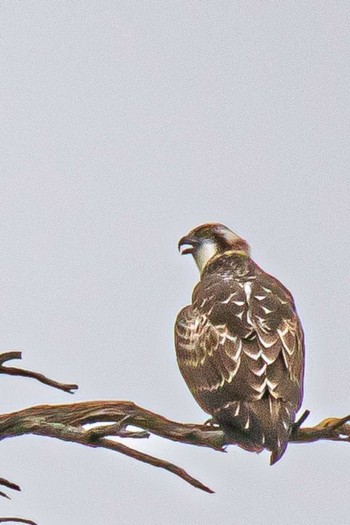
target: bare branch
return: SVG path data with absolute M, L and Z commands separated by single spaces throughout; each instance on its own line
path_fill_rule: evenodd
M 118 452 L 138 460 L 169 471 L 194 486 L 207 492 L 213 491 L 191 476 L 181 468 L 166 461 L 135 450 L 110 438 L 114 437 L 145 438 L 151 434 L 177 442 L 210 448 L 219 451 L 224 451 L 227 445 L 232 444 L 219 427 L 197 424 L 187 424 L 175 422 L 127 401 L 90 401 L 78 403 L 57 405 L 40 405 L 9 414 L 0 415 L 0 440 L 27 434 L 39 435 L 77 443 L 94 448 L 104 448 Z M 314 427 L 299 427 L 309 413 L 305 413 L 297 423 L 290 437 L 290 443 L 305 443 L 323 440 L 350 442 L 350 417 L 326 419 Z M 128 426 L 137 427 L 140 431 L 128 430 Z
M 321 440 L 327 440 L 343 442 L 350 442 L 350 424 L 347 423 L 350 421 L 350 417 L 349 415 L 342 418 L 327 418 L 314 427 L 304 427 L 292 432 L 289 441 L 293 443 L 306 443 L 315 442 Z
M 4 366 L 4 363 L 16 359 L 22 359 L 22 353 L 18 351 L 11 351 L 0 354 L 0 374 L 15 376 L 27 377 L 38 380 L 40 382 L 47 385 L 64 391 L 70 393 L 74 393 L 73 391 L 79 387 L 74 384 L 64 384 L 48 378 L 42 374 L 35 372 L 13 367 L 8 367 Z M 9 489 L 20 491 L 20 487 L 18 485 L 3 478 L 0 478 L 0 486 L 3 486 Z M 10 521 L 14 522 L 14 521 L 31 524 L 35 522 L 28 520 L 24 520 L 21 518 L 0 518 L 0 522 Z M 7 494 L 0 489 L 0 497 L 10 498 Z
M 0 478 L 0 485 L 2 485 L 8 488 L 14 490 L 19 491 L 21 490 L 19 486 L 18 485 L 3 478 Z
M 303 424 L 310 414 L 310 412 L 309 410 L 305 410 L 303 414 L 300 417 L 294 424 L 293 426 L 293 430 L 294 432 L 301 427 L 302 423 Z
M 169 439 L 197 444 L 194 439 L 196 425 L 189 425 L 184 429 L 179 425 L 128 402 L 120 401 L 100 401 L 98 402 L 87 402 L 63 405 L 45 405 L 30 408 L 17 412 L 0 416 L 0 440 L 26 434 L 33 434 L 56 438 L 65 441 L 69 441 L 96 448 L 105 448 L 119 452 L 138 460 L 169 471 L 175 474 L 194 486 L 209 493 L 213 491 L 179 467 L 171 463 L 128 447 L 121 443 L 107 439 L 107 436 L 132 437 L 146 437 L 151 433 L 159 435 L 168 434 Z M 140 432 L 126 431 L 128 424 L 144 429 Z M 88 429 L 84 425 L 102 423 L 100 426 Z M 213 441 L 211 445 L 203 444 L 205 446 L 217 447 Z M 105 421 L 112 424 L 104 425 Z
M 6 479 L 2 478 L 0 478 L 0 486 L 6 487 L 6 488 L 14 490 L 19 491 L 21 490 L 19 486 L 16 484 Z M 11 499 L 6 493 L 1 490 L 0 491 L 0 496 L 9 499 Z
M 24 369 L 13 367 L 7 367 L 3 366 L 5 362 L 16 359 L 21 359 L 22 357 L 21 352 L 16 351 L 7 352 L 0 355 L 0 374 L 4 374 L 14 376 L 18 376 L 31 378 L 36 380 L 42 383 L 57 389 L 62 390 L 68 393 L 73 393 L 79 387 L 75 384 L 67 384 L 61 383 L 51 379 L 40 373 L 31 371 Z
M 203 424 L 186 424 L 175 422 L 128 401 L 91 401 L 69 404 L 36 406 L 12 413 L 0 415 L 0 441 L 8 438 L 29 434 L 39 435 L 76 443 L 95 448 L 104 448 L 118 452 L 156 467 L 164 469 L 178 476 L 195 487 L 209 493 L 213 491 L 179 467 L 167 461 L 133 449 L 110 437 L 141 439 L 147 438 L 152 434 L 170 440 L 186 444 L 205 447 L 224 452 L 227 446 L 235 443 L 228 439 L 219 426 Z M 301 427 L 310 413 L 307 409 L 294 426 L 290 438 L 290 443 L 303 443 L 326 440 L 350 442 L 350 415 L 343 418 L 328 418 L 314 427 Z M 33 378 L 45 384 L 70 393 L 78 387 L 74 384 L 64 384 L 50 379 L 39 373 L 17 368 L 4 366 L 5 362 L 15 359 L 21 359 L 21 352 L 11 351 L 0 355 L 0 374 L 14 375 Z M 15 490 L 20 490 L 20 486 L 0 477 L 0 486 Z M 20 518 L 0 518 L 0 522 L 11 521 L 33 524 L 34 522 Z M 128 429 L 129 425 L 141 430 Z M 8 496 L 0 490 L 0 496 Z
M 8 522 L 17 523 L 21 523 L 29 525 L 37 525 L 34 521 L 27 519 L 15 517 L 2 517 L 4 518 L 0 518 L 0 523 L 10 523 Z

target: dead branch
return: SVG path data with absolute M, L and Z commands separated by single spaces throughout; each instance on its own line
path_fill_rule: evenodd
M 22 353 L 18 351 L 5 352 L 7 353 L 0 354 L 0 374 L 4 374 L 14 376 L 18 376 L 31 378 L 36 380 L 42 383 L 57 389 L 62 390 L 68 393 L 74 393 L 74 390 L 78 389 L 78 386 L 75 384 L 67 384 L 61 383 L 51 379 L 40 373 L 31 371 L 24 369 L 13 367 L 7 367 L 3 366 L 5 362 L 16 359 L 22 359 Z
M 6 487 L 6 488 L 14 490 L 19 491 L 21 490 L 19 486 L 16 484 L 4 478 L 0 478 L 0 486 Z M 0 496 L 10 499 L 8 495 L 4 492 L 0 490 Z
M 27 434 L 39 435 L 81 444 L 93 448 L 104 448 L 124 454 L 138 460 L 169 471 L 175 474 L 197 488 L 210 493 L 214 492 L 174 464 L 138 451 L 112 439 L 116 437 L 145 438 L 152 434 L 169 440 L 191 445 L 206 447 L 223 452 L 230 443 L 219 427 L 200 424 L 188 424 L 175 422 L 128 401 L 89 401 L 70 404 L 36 406 L 8 414 L 0 415 L 0 440 Z M 290 443 L 307 443 L 323 440 L 350 442 L 350 415 L 343 418 L 329 418 L 313 427 L 299 427 L 297 423 L 290 437 Z M 128 426 L 137 427 L 140 431 L 128 430 Z
M 70 393 L 74 393 L 78 386 L 74 384 L 64 384 L 51 379 L 40 373 L 14 367 L 8 367 L 4 366 L 4 363 L 16 359 L 22 359 L 22 354 L 18 351 L 11 351 L 0 354 L 0 374 L 15 376 L 27 377 L 38 381 L 51 387 Z M 34 521 L 23 518 L 13 517 L 0 517 L 0 523 L 10 522 L 15 523 L 22 523 L 30 525 L 36 525 Z M 0 478 L 0 486 L 13 490 L 20 491 L 20 487 L 16 484 L 4 478 Z M 0 490 L 0 497 L 10 498 L 4 491 Z
M 29 525 L 37 525 L 34 521 L 22 518 L 14 517 L 2 517 L 4 518 L 0 518 L 0 523 L 10 523 L 8 522 L 17 523 L 21 523 Z
M 28 434 L 45 436 L 94 448 L 104 448 L 118 452 L 156 467 L 164 469 L 178 476 L 193 486 L 209 493 L 213 492 L 210 488 L 191 476 L 186 471 L 172 463 L 136 450 L 112 438 L 123 438 L 144 439 L 153 435 L 185 444 L 205 447 L 224 452 L 227 446 L 235 443 L 229 440 L 218 425 L 178 423 L 138 406 L 131 401 L 89 401 L 79 403 L 56 405 L 42 405 L 31 407 L 15 412 L 0 415 L 0 441 L 6 439 Z M 309 411 L 305 411 L 293 428 L 290 438 L 290 443 L 306 443 L 324 440 L 350 442 L 350 415 L 343 418 L 329 418 L 313 427 L 301 427 L 309 415 Z M 18 368 L 4 366 L 5 362 L 15 359 L 21 359 L 21 352 L 11 351 L 0 355 L 0 374 L 16 375 L 35 379 L 49 386 L 71 393 L 78 388 L 76 384 L 64 384 L 50 379 L 42 374 Z M 20 490 L 20 486 L 0 477 L 0 486 L 15 490 Z M 10 521 L 35 525 L 33 521 L 20 518 L 0 518 L 0 523 Z M 0 490 L 0 496 L 8 496 Z M 129 429 L 131 425 L 139 430 Z

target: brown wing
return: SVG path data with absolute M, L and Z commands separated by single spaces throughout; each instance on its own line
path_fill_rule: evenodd
M 298 410 L 302 402 L 303 390 L 304 356 L 304 339 L 302 327 L 291 295 L 278 280 L 260 270 L 255 280 L 252 284 L 249 302 L 248 313 L 256 335 L 256 344 L 250 355 L 255 360 L 260 354 L 266 364 L 266 379 L 269 383 L 268 390 L 272 397 L 281 399 L 292 404 L 294 411 Z M 246 349 L 248 356 L 250 350 Z
M 199 312 L 191 306 L 187 306 L 179 314 L 176 322 L 175 333 L 175 343 L 179 368 L 190 390 L 197 401 L 206 412 L 212 414 L 216 407 L 215 400 L 215 393 L 221 391 L 225 384 L 230 384 L 239 367 L 242 347 L 240 338 L 231 336 L 223 327 L 216 327 L 210 321 L 207 315 Z M 221 399 L 217 406 L 222 404 Z M 213 393 L 214 397 L 210 398 Z
M 281 456 L 285 448 L 292 423 L 302 400 L 303 356 L 304 349 L 302 328 L 290 293 L 275 279 L 254 266 L 254 272 L 242 280 L 226 279 L 215 273 L 202 280 L 195 290 L 193 304 L 183 309 L 178 316 L 175 327 L 175 343 L 179 368 L 194 397 L 203 409 L 214 416 L 225 427 L 227 423 L 245 433 L 257 449 L 257 443 L 273 450 L 277 459 Z

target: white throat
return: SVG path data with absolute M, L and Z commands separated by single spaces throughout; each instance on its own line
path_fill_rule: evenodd
M 217 253 L 217 245 L 213 242 L 208 240 L 204 242 L 194 251 L 193 256 L 200 272 L 201 273 L 209 260 Z

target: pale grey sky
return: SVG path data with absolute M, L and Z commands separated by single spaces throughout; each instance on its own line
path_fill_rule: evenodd
M 0 288 L 1 351 L 16 349 L 24 351 L 23 365 L 63 381 L 79 383 L 80 391 L 73 397 L 24 379 L 1 377 L 2 412 L 40 403 L 58 403 L 92 399 L 128 399 L 179 421 L 202 421 L 207 417 L 194 402 L 178 371 L 173 346 L 173 323 L 178 310 L 188 302 L 198 275 L 193 261 L 177 254 L 177 240 L 191 228 L 205 221 L 221 221 L 249 240 L 255 260 L 292 290 L 305 328 L 307 356 L 304 408 L 311 409 L 310 422 L 350 413 L 349 352 L 349 264 L 350 6 L 348 1 L 146 1 L 28 1 L 0 2 L 1 94 Z M 268 454 L 254 455 L 232 447 L 227 455 L 155 439 L 137 445 L 150 453 L 171 459 L 217 491 L 211 496 L 194 489 L 173 475 L 115 454 L 29 436 L 1 442 L 1 475 L 21 484 L 23 492 L 0 502 L 0 515 L 21 515 L 37 520 L 40 525 L 188 524 L 193 525 L 220 522 L 238 525 L 349 523 L 350 446 L 343 444 L 290 445 L 283 459 L 273 467 L 268 466 Z

